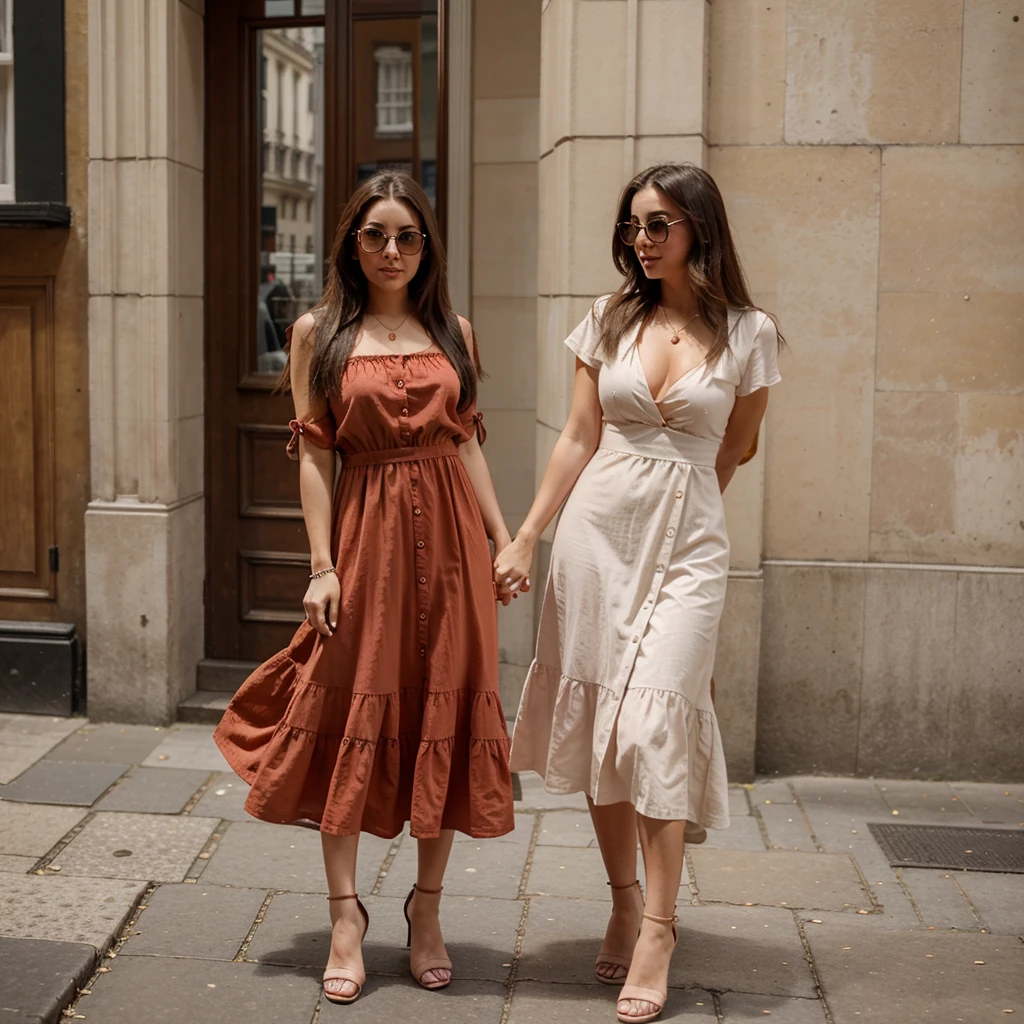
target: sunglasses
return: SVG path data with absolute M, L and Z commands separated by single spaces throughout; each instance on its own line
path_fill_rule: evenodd
M 670 228 L 674 225 L 685 222 L 686 218 L 669 221 L 662 217 L 656 217 L 649 220 L 646 225 L 632 222 L 618 222 L 617 229 L 619 237 L 624 244 L 631 246 L 635 244 L 641 231 L 645 232 L 649 241 L 656 244 L 664 243 L 668 240 Z
M 354 232 L 359 246 L 366 254 L 375 254 L 385 250 L 390 240 L 394 239 L 399 253 L 409 256 L 418 254 L 422 249 L 427 236 L 418 230 L 410 229 L 403 230 L 396 235 L 389 235 L 381 229 L 374 227 L 360 228 Z

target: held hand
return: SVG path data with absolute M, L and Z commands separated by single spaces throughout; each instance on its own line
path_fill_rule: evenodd
M 529 575 L 533 558 L 533 546 L 525 541 L 518 538 L 498 553 L 494 563 L 495 581 L 500 599 L 504 605 L 508 605 L 510 599 L 529 591 L 530 585 Z
M 324 637 L 331 636 L 337 627 L 337 621 L 340 608 L 340 581 L 337 573 L 333 571 L 310 582 L 303 602 L 307 618 L 314 629 Z

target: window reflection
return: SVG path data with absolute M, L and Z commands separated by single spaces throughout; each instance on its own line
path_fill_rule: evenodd
M 438 38 L 438 20 L 436 14 L 421 14 L 415 18 L 359 19 L 354 23 L 354 132 L 357 178 L 360 182 L 385 167 L 403 170 L 418 179 L 434 203 L 436 193 Z
M 261 141 L 260 164 L 261 184 L 259 278 L 257 302 L 256 370 L 261 373 L 279 373 L 286 365 L 285 332 L 289 324 L 316 303 L 322 289 L 323 81 L 324 53 L 324 31 L 322 27 L 286 27 L 259 32 Z

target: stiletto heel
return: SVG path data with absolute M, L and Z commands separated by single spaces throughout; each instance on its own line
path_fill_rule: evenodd
M 624 1024 L 648 1024 L 653 1021 L 662 1013 L 667 997 L 667 990 L 663 992 L 631 985 L 624 985 L 617 1001 L 637 1002 L 641 1001 L 650 1003 L 656 1006 L 656 1010 L 646 1014 L 639 1015 L 625 1014 L 617 1008 L 617 1019 Z M 673 937 L 673 948 L 678 940 L 676 925 L 678 917 L 674 915 L 670 917 L 660 917 L 644 913 L 644 918 L 663 925 L 671 925 Z
M 448 986 L 451 981 L 452 962 L 446 958 L 425 958 L 414 964 L 410 959 L 410 970 L 413 977 L 420 986 L 429 990 L 437 990 Z M 407 948 L 411 948 L 412 926 L 409 914 L 409 907 L 416 892 L 432 895 L 442 893 L 443 887 L 436 890 L 425 890 L 414 884 L 405 902 L 403 910 L 407 924 Z M 426 972 L 444 970 L 449 972 L 449 980 L 438 982 L 426 982 L 422 980 Z
M 340 1004 L 348 1004 L 357 1000 L 361 994 L 365 980 L 365 971 L 361 980 L 357 976 L 355 971 L 349 968 L 327 968 L 324 973 L 322 983 L 334 980 L 350 982 L 356 986 L 356 992 L 350 996 L 342 996 L 328 991 L 324 983 L 324 995 L 329 1001 Z M 340 896 L 327 896 L 328 902 L 355 899 L 364 920 L 363 936 L 360 941 L 365 938 L 369 925 L 369 915 L 357 894 L 349 894 Z
M 599 952 L 596 959 L 595 968 L 595 978 L 600 983 L 608 985 L 619 985 L 627 974 L 632 961 L 632 957 L 625 957 L 614 954 Z M 636 887 L 640 893 L 641 908 L 643 904 L 643 889 L 638 879 L 626 886 L 615 886 L 608 882 L 613 891 L 621 891 Z M 616 968 L 615 973 L 608 975 L 602 975 L 598 969 L 603 966 L 610 966 Z

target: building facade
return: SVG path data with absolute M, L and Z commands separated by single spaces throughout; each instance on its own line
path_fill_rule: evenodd
M 315 299 L 339 208 L 355 183 L 382 163 L 407 167 L 430 192 L 447 237 L 455 305 L 475 323 L 488 376 L 481 389 L 492 475 L 511 529 L 520 525 L 569 407 L 573 360 L 561 343 L 597 296 L 617 286 L 609 246 L 618 192 L 634 172 L 661 160 L 693 160 L 720 183 L 755 299 L 776 314 L 789 342 L 756 455 L 726 493 L 733 564 L 716 670 L 720 716 L 733 778 L 774 771 L 997 779 L 1024 778 L 1024 630 L 1024 97 L 1016 83 L 1024 30 L 1008 7 L 985 0 L 713 0 L 0 0 L 10 24 L 0 46 L 0 172 L 0 465 L 0 620 L 74 624 L 80 641 L 90 717 L 160 723 L 215 707 L 253 664 L 283 645 L 300 618 L 307 561 L 295 470 L 283 455 L 290 401 L 274 393 L 285 324 Z M 63 61 L 62 196 L 29 194 L 18 169 L 45 162 L 22 107 L 21 33 L 59 40 Z M 532 651 L 539 587 L 500 613 L 503 698 L 513 712 Z

